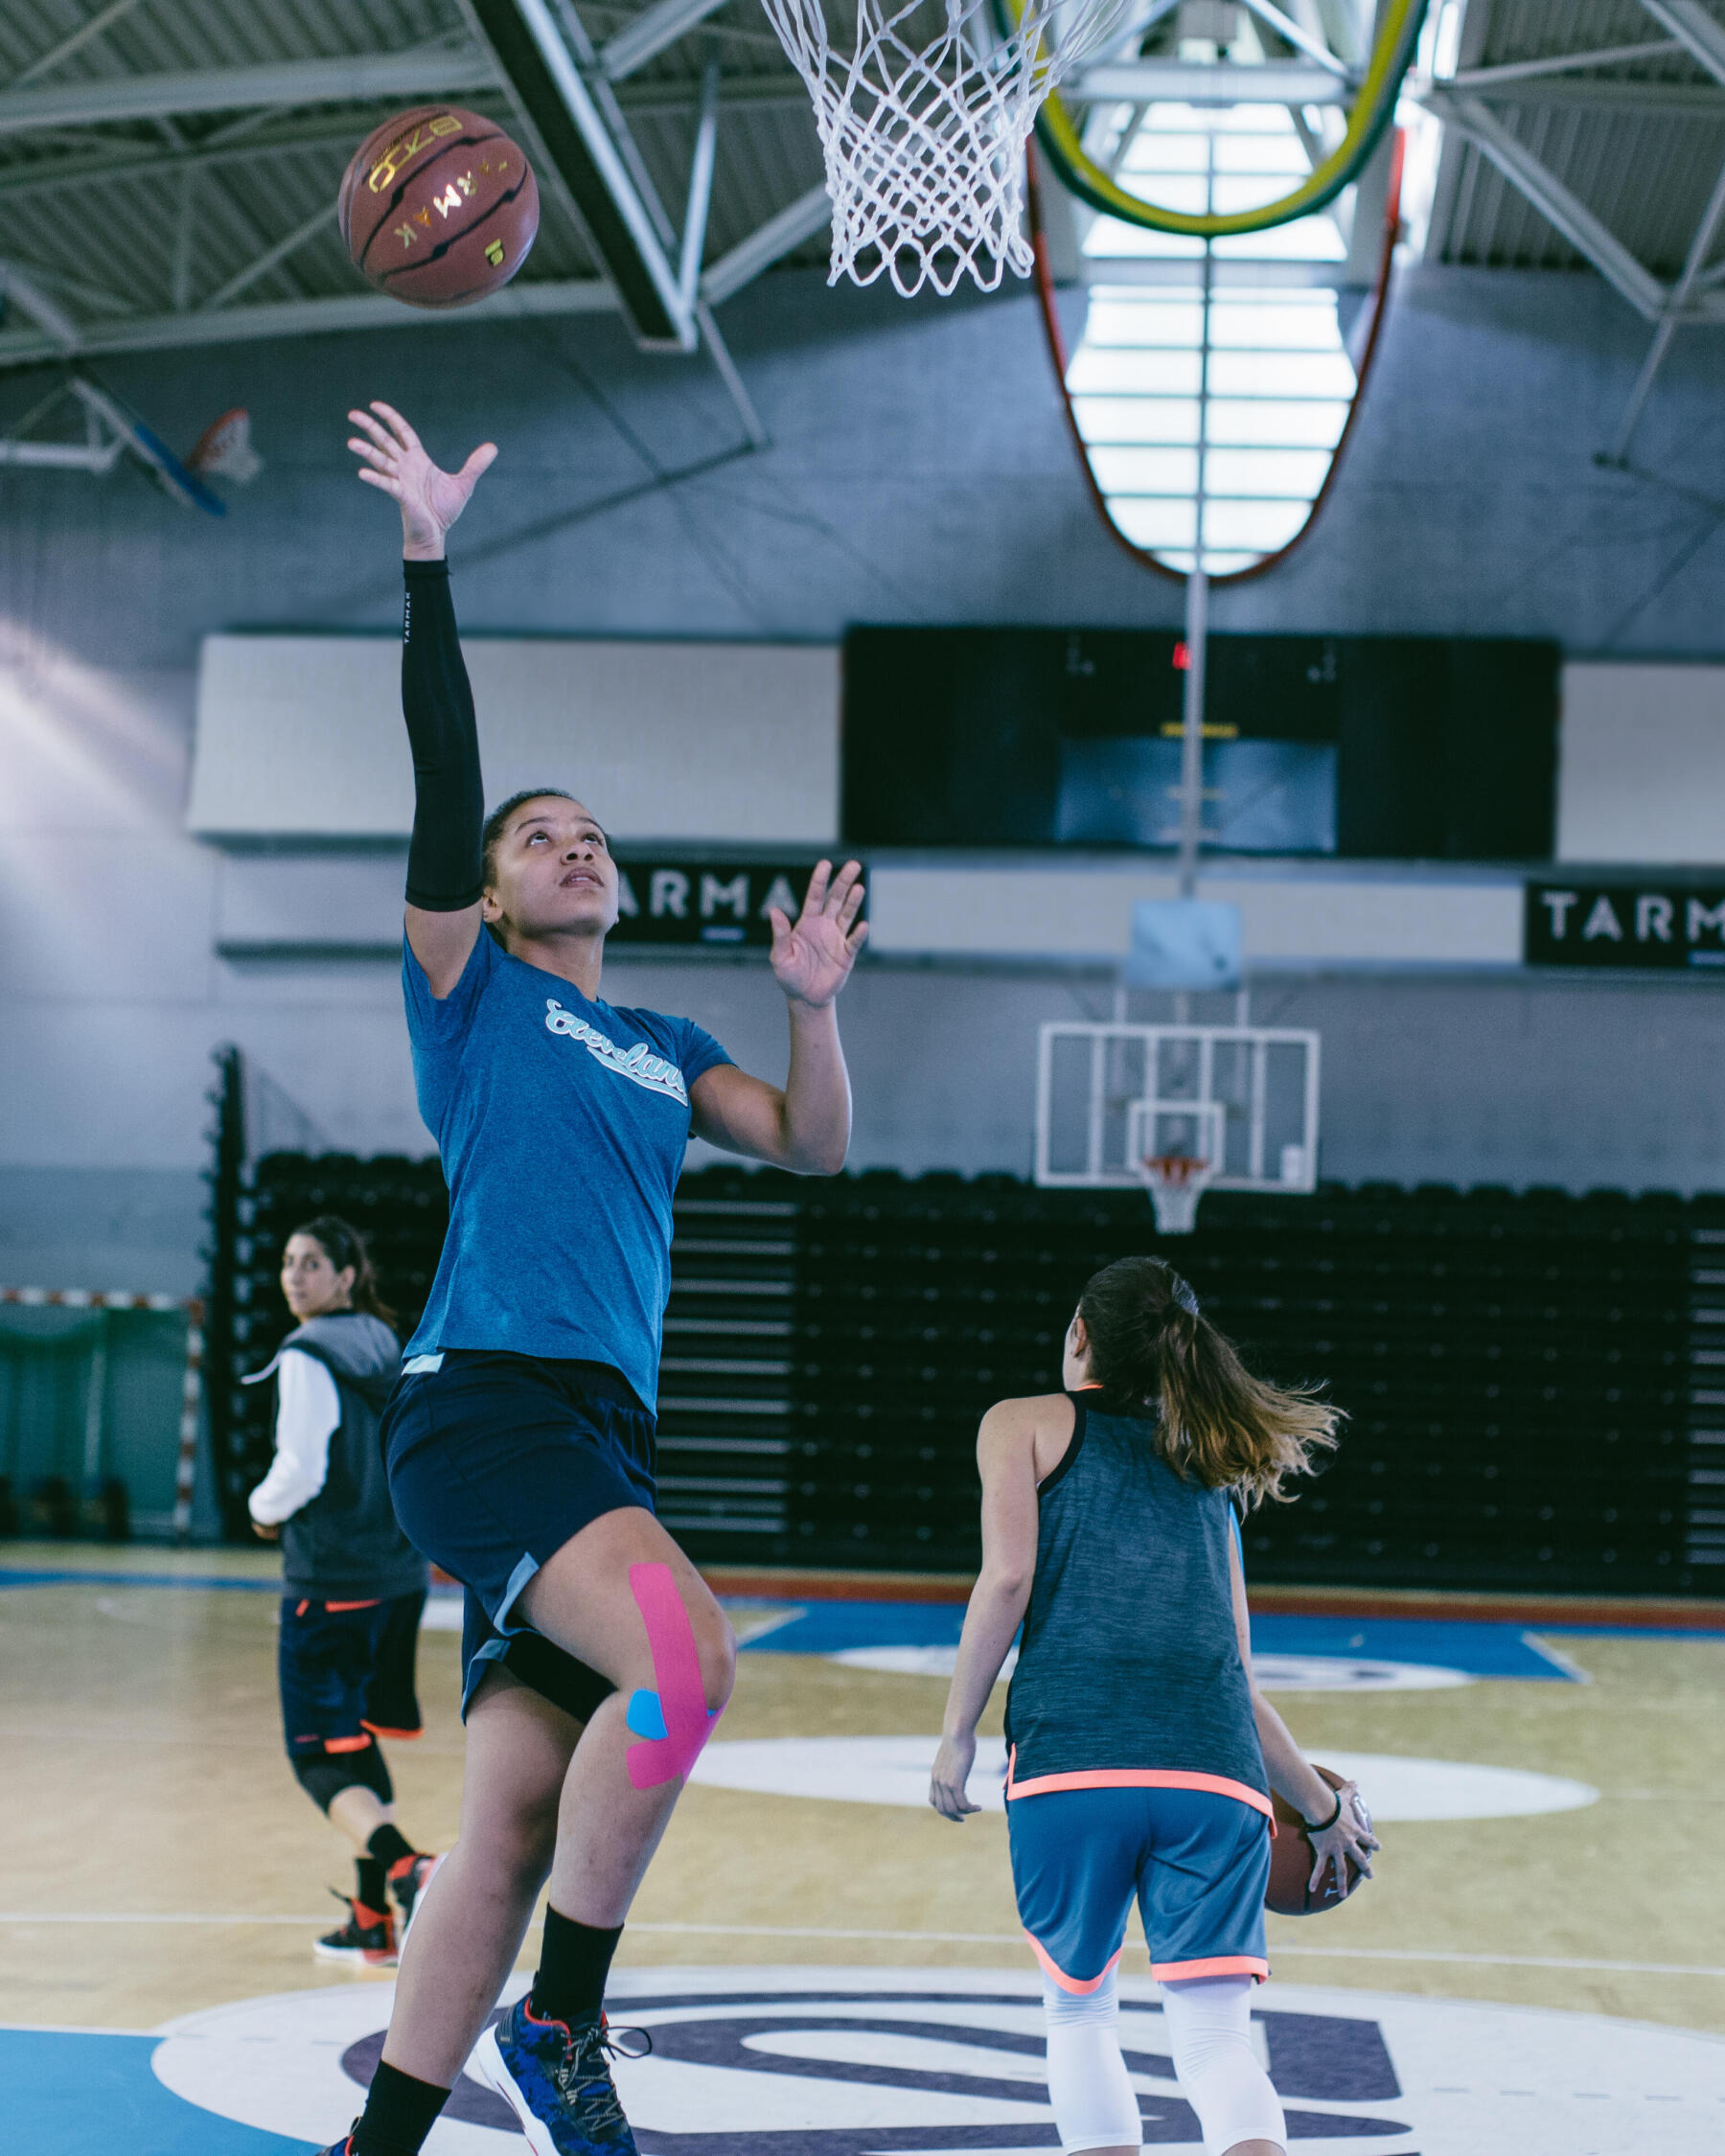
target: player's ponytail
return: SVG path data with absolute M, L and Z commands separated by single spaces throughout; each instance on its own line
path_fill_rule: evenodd
M 378 1277 L 364 1234 L 340 1217 L 325 1213 L 296 1227 L 291 1233 L 308 1237 L 319 1244 L 336 1273 L 351 1267 L 355 1276 L 349 1298 L 352 1309 L 376 1318 L 394 1329 L 398 1320 L 395 1311 L 382 1300 Z
M 1333 1448 L 1343 1411 L 1318 1399 L 1313 1388 L 1273 1387 L 1249 1373 L 1232 1344 L 1202 1314 L 1195 1294 L 1182 1276 L 1160 1258 L 1129 1256 L 1092 1276 L 1077 1309 L 1088 1338 L 1091 1375 L 1107 1395 L 1153 1413 L 1157 1449 L 1176 1472 L 1211 1487 L 1232 1487 L 1248 1505 L 1291 1496 L 1281 1487 L 1289 1478 L 1313 1471 L 1313 1454 Z

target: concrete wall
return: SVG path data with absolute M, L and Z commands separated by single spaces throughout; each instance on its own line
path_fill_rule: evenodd
M 213 630 L 292 628 L 389 632 L 399 608 L 392 512 L 354 480 L 341 444 L 348 403 L 377 394 L 402 404 L 445 456 L 489 430 L 503 447 L 457 546 L 459 607 L 476 630 L 834 639 L 849 620 L 1170 624 L 1180 591 L 1141 574 L 1097 529 L 1071 462 L 1030 302 L 910 305 L 800 276 L 769 279 L 725 310 L 727 331 L 776 447 L 726 462 L 735 421 L 704 363 L 638 358 L 615 324 L 591 319 L 220 349 L 107 364 L 103 377 L 175 443 L 229 403 L 248 404 L 267 470 L 219 525 L 178 511 L 140 479 L 0 472 L 0 1281 L 177 1288 L 193 1281 L 209 1050 L 236 1038 L 331 1143 L 419 1149 L 393 980 L 376 964 L 243 970 L 214 957 L 216 859 L 181 831 L 198 639 Z M 1216 627 L 1555 635 L 1572 654 L 1725 658 L 1717 510 L 1725 439 L 1725 340 L 1685 332 L 1648 412 L 1637 456 L 1678 489 L 1595 469 L 1642 354 L 1645 331 L 1593 279 L 1418 270 L 1405 279 L 1352 456 L 1318 535 L 1288 568 L 1215 602 Z M 1338 1174 L 1707 1184 L 1725 1173 L 1714 1122 L 1719 1025 L 1705 987 L 1353 979 L 1278 986 L 1278 1015 L 1326 1031 L 1325 1169 Z M 879 971 L 857 982 L 845 1018 L 858 1072 L 859 1161 L 1023 1167 L 1034 1022 L 1075 1007 L 1068 978 Z M 620 969 L 612 993 L 685 1006 L 769 1071 L 783 1053 L 770 986 L 757 972 Z M 23 409 L 34 383 L 2 380 L 0 424 Z

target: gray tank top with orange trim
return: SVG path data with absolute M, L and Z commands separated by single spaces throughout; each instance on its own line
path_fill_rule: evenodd
M 1077 1419 L 1069 1451 L 1040 1488 L 1036 1571 L 1006 1709 L 1012 1787 L 1053 1776 L 1147 1770 L 1214 1778 L 1266 1797 L 1268 1785 L 1233 1621 L 1229 1555 L 1234 1532 L 1230 1494 L 1180 1477 L 1160 1458 L 1150 1420 L 1082 1392 L 1071 1395 Z

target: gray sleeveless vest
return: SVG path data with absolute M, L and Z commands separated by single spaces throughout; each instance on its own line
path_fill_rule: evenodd
M 1229 1556 L 1233 1531 L 1230 1495 L 1179 1477 L 1155 1451 L 1152 1423 L 1138 1411 L 1121 1411 L 1094 1393 L 1072 1394 L 1077 1421 L 1068 1453 L 1039 1489 L 1038 1558 L 1006 1711 L 1014 1785 L 1047 1776 L 1113 1770 L 1163 1770 L 1223 1778 L 1267 1796 L 1268 1785 L 1232 1617 Z
M 385 1322 L 364 1313 L 343 1312 L 311 1319 L 287 1337 L 267 1366 L 244 1382 L 257 1384 L 273 1374 L 285 1350 L 296 1348 L 323 1364 L 334 1380 L 342 1411 L 340 1424 L 331 1437 L 328 1471 L 322 1490 L 281 1526 L 285 1589 L 308 1599 L 331 1601 L 383 1599 L 426 1591 L 428 1584 L 428 1565 L 401 1530 L 393 1511 L 378 1425 L 399 1369 L 400 1342 Z

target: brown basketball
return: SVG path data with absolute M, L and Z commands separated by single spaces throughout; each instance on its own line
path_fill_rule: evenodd
M 494 123 L 456 106 L 432 104 L 405 110 L 373 131 L 356 150 L 343 178 L 338 203 L 341 231 L 355 264 L 373 287 L 412 306 L 450 310 L 474 302 L 504 286 L 524 263 L 538 230 L 538 186 L 522 150 Z
M 1345 1891 L 1337 1892 L 1334 1865 L 1327 1869 L 1319 1891 L 1315 1892 L 1307 1886 L 1316 1858 L 1304 1820 L 1278 1796 L 1273 1797 L 1276 1832 L 1272 1847 L 1271 1877 L 1264 1903 L 1272 1913 L 1296 1917 L 1338 1907 L 1355 1889 L 1364 1874 L 1350 1859 L 1347 1863 L 1348 1875 Z M 1314 1762 L 1316 1771 L 1332 1789 L 1340 1789 L 1345 1778 Z

